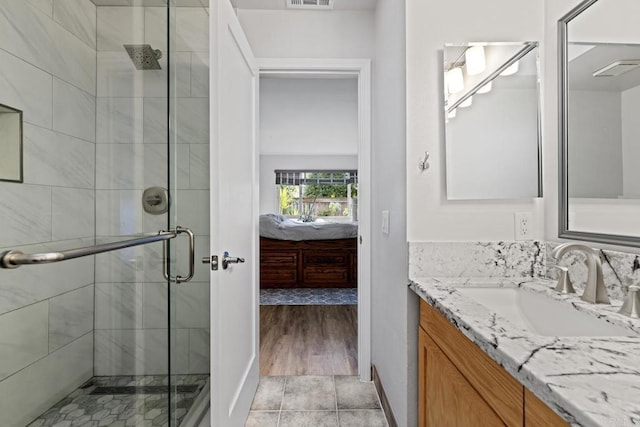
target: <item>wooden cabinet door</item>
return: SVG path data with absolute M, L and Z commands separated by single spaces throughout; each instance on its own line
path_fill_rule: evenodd
M 533 393 L 528 390 L 525 390 L 525 427 L 567 427 L 570 425 L 565 421 L 544 403 L 536 397 Z
M 419 327 L 419 427 L 479 427 L 506 426 L 501 419 L 483 399 L 423 329 Z

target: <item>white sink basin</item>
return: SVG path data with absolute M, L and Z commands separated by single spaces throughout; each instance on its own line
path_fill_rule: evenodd
M 488 287 L 474 288 L 461 288 L 455 289 L 461 294 L 473 300 L 506 319 L 513 324 L 538 335 L 551 336 L 637 336 L 634 332 L 585 313 L 579 312 L 569 304 L 554 300 L 544 295 L 519 289 L 509 288 L 492 288 Z

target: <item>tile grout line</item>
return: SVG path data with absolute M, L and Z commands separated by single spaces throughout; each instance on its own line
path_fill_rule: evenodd
M 288 376 L 284 376 L 283 381 L 283 389 L 281 397 L 280 408 L 279 407 L 277 422 L 276 427 L 279 427 L 280 425 L 282 410 L 287 381 Z

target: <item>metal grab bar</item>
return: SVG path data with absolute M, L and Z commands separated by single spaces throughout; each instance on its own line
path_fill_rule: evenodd
M 10 269 L 14 269 L 26 264 L 28 265 L 54 263 L 71 259 L 137 246 L 153 243 L 159 241 L 163 241 L 163 271 L 164 277 L 168 280 L 173 280 L 169 275 L 168 271 L 167 248 L 167 241 L 176 238 L 179 234 L 187 233 L 189 237 L 189 275 L 186 277 L 178 276 L 174 279 L 178 283 L 186 282 L 192 279 L 195 273 L 195 236 L 191 229 L 185 227 L 177 226 L 174 230 L 168 231 L 160 231 L 156 234 L 136 238 L 122 241 L 109 243 L 57 252 L 26 254 L 17 250 L 7 251 L 0 254 L 0 268 Z
M 111 251 L 161 241 L 169 240 L 177 237 L 178 231 L 161 231 L 156 234 L 123 241 L 101 244 L 93 246 L 74 249 L 58 252 L 27 254 L 17 250 L 4 252 L 0 256 L 0 268 L 14 269 L 26 264 L 40 264 L 53 263 L 67 260 Z

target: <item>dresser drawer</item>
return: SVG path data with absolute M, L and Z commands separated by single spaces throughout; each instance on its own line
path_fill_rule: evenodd
M 329 285 L 332 284 L 343 284 L 348 283 L 348 268 L 322 267 L 306 267 L 303 272 L 303 281 L 309 284 L 320 283 Z
M 263 269 L 260 274 L 260 278 L 261 284 L 268 285 L 282 285 L 293 284 L 297 283 L 298 279 L 297 269 L 275 269 L 271 270 L 267 269 Z
M 349 259 L 348 254 L 343 251 L 338 252 L 336 251 L 303 251 L 303 265 L 306 267 L 327 266 L 336 267 L 347 267 L 349 264 Z
M 291 267 L 295 268 L 297 266 L 298 258 L 298 251 L 262 251 L 260 255 L 260 262 L 262 266 L 275 267 Z

